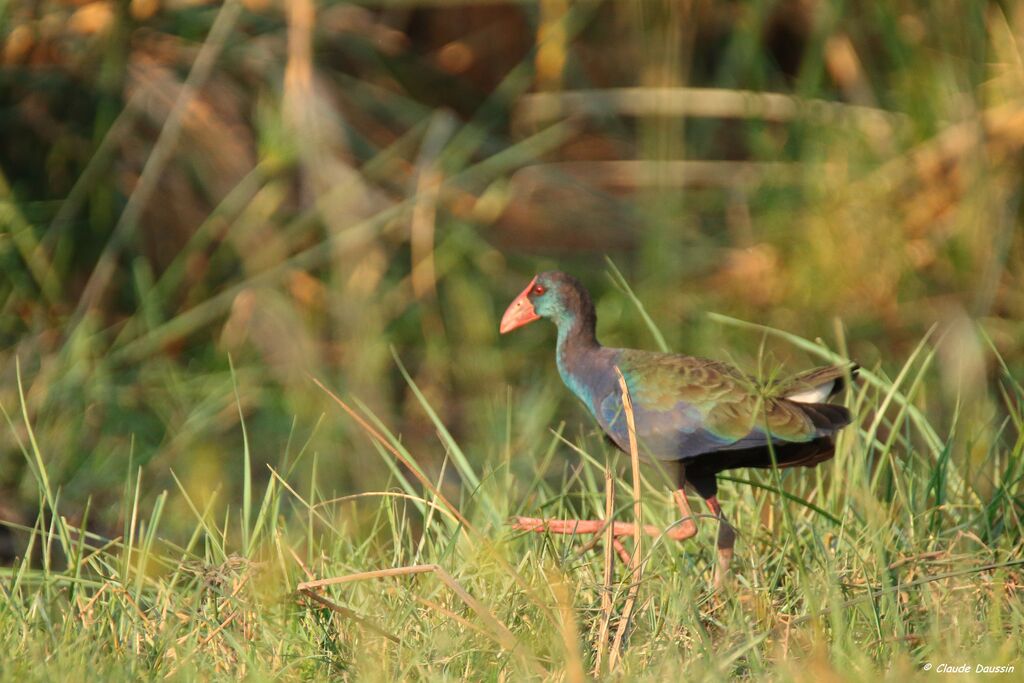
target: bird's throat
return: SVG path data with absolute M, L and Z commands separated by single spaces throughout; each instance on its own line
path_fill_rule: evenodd
M 593 354 L 601 348 L 595 337 L 595 321 L 593 315 L 583 316 L 576 315 L 567 320 L 556 321 L 558 329 L 556 360 L 560 375 L 567 387 L 583 401 L 589 405 L 591 400 L 585 379 Z

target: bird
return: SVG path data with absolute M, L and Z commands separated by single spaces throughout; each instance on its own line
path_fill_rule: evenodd
M 783 380 L 759 381 L 725 362 L 701 357 L 633 349 L 603 347 L 596 338 L 596 312 L 588 290 L 574 277 L 558 270 L 537 274 L 511 303 L 500 320 L 499 333 L 505 334 L 544 317 L 557 327 L 556 364 L 563 383 L 591 413 L 609 440 L 619 449 L 629 454 L 629 437 L 619 376 L 624 380 L 632 408 L 639 454 L 646 460 L 661 462 L 673 477 L 673 498 L 683 518 L 666 531 L 647 524 L 642 530 L 647 534 L 683 541 L 697 534 L 696 520 L 687 499 L 686 488 L 692 488 L 703 500 L 718 523 L 715 589 L 722 587 L 730 570 L 737 535 L 717 499 L 717 473 L 738 468 L 813 467 L 834 457 L 836 433 L 853 422 L 848 408 L 827 402 L 858 374 L 857 363 L 814 368 Z M 518 516 L 512 527 L 520 530 L 562 534 L 598 533 L 605 529 L 606 521 L 545 519 Z M 633 535 L 635 525 L 615 521 L 612 534 L 621 558 L 626 552 L 617 537 Z

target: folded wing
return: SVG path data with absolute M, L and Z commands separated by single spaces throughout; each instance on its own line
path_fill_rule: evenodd
M 850 422 L 850 414 L 843 406 L 821 403 L 839 388 L 848 371 L 844 368 L 822 368 L 799 375 L 789 380 L 764 386 L 724 363 L 695 357 L 627 350 L 622 350 L 615 359 L 626 380 L 633 403 L 638 439 L 642 451 L 652 457 L 663 460 L 687 460 L 709 453 L 757 448 L 769 444 L 808 443 L 830 435 Z M 628 449 L 628 438 L 618 387 L 595 401 L 595 413 L 603 428 L 620 447 Z

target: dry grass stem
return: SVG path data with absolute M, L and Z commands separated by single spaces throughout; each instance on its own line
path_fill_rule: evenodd
M 469 594 L 454 578 L 437 564 L 425 564 L 355 573 L 342 576 L 299 583 L 297 587 L 297 591 L 308 594 L 324 587 L 380 578 L 430 573 L 434 574 L 447 586 L 469 607 L 474 611 L 490 630 L 491 635 L 502 647 L 511 652 L 516 650 L 518 641 L 508 628 L 495 618 L 485 606 Z
M 727 118 L 754 118 L 769 121 L 787 121 L 803 118 L 824 122 L 850 121 L 876 136 L 888 136 L 907 119 L 902 115 L 875 108 L 822 100 L 807 100 L 784 94 L 714 88 L 674 87 L 625 87 L 607 89 L 533 93 L 522 97 L 515 111 L 517 125 L 533 125 L 561 117 L 607 115 L 635 116 Z
M 603 553 L 603 576 L 601 598 L 601 615 L 593 675 L 600 675 L 605 653 L 608 645 L 609 631 L 613 608 L 613 587 L 615 559 L 613 554 L 616 550 L 614 544 L 618 542 L 614 535 L 612 525 L 606 526 Z M 614 522 L 615 506 L 615 480 L 613 471 L 610 463 L 606 461 L 605 468 L 605 522 Z
M 609 660 L 609 668 L 615 670 L 622 656 L 622 643 L 632 617 L 642 576 L 642 517 L 641 484 L 638 447 L 633 409 L 628 387 L 624 377 L 617 366 L 616 371 L 619 381 L 623 406 L 627 423 L 630 452 L 633 492 L 633 503 L 635 523 L 634 536 L 634 545 L 631 556 L 630 570 L 628 574 L 631 582 L 616 632 Z
M 396 636 L 390 633 L 372 621 L 359 615 L 351 609 L 341 606 L 326 598 L 312 591 L 300 591 L 303 596 L 327 608 L 343 617 L 361 625 L 371 631 L 395 643 L 401 643 L 401 640 Z
M 578 629 L 576 623 L 576 614 L 565 577 L 556 570 L 548 570 L 547 575 L 548 583 L 554 596 L 558 609 L 559 618 L 557 623 L 562 642 L 565 661 L 565 678 L 571 683 L 583 683 L 586 679 L 585 669 L 580 648 Z
M 706 188 L 729 188 L 751 190 L 762 185 L 778 186 L 799 184 L 809 177 L 823 178 L 837 175 L 843 167 L 833 164 L 817 164 L 781 162 L 696 160 L 616 160 L 612 161 L 569 161 L 540 163 L 524 167 L 513 176 L 512 183 L 526 187 L 542 186 L 551 177 L 567 176 L 576 182 L 605 189 L 634 190 L 650 187 Z

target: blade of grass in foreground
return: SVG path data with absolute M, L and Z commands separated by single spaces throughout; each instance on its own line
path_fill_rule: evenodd
M 481 482 L 458 443 L 454 438 L 407 371 L 394 348 L 391 348 L 392 354 L 396 364 L 405 380 L 433 424 L 450 455 L 460 475 L 472 490 L 471 495 L 482 502 L 490 516 L 493 523 L 499 526 L 502 522 L 502 518 L 491 498 L 481 487 Z
M 609 276 L 613 283 L 626 294 L 641 316 L 646 326 L 654 338 L 659 350 L 663 352 L 669 352 L 669 347 L 663 335 L 658 327 L 646 310 L 643 304 L 633 291 L 628 282 L 611 258 L 606 256 L 606 261 L 611 270 Z
M 318 380 L 312 377 L 313 382 L 326 393 L 354 419 L 364 431 L 368 435 L 378 443 L 387 449 L 411 471 L 425 488 L 451 512 L 467 530 L 473 529 L 468 521 L 456 507 L 438 490 L 414 460 L 408 459 L 383 436 L 376 430 L 361 416 Z
M 239 393 L 237 379 L 233 362 L 229 354 L 228 359 L 232 383 L 243 441 L 243 496 L 241 516 L 241 525 L 242 545 L 245 555 L 249 556 L 252 550 L 252 537 L 250 531 L 252 500 L 252 481 L 250 448 L 247 430 Z

